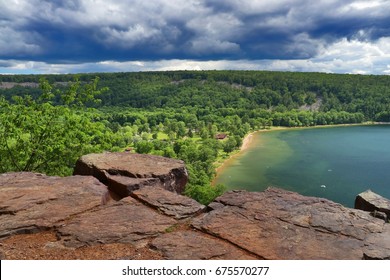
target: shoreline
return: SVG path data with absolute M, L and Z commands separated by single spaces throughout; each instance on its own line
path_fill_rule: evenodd
M 295 128 L 287 127 L 283 127 L 276 126 L 265 129 L 262 129 L 250 132 L 243 138 L 241 147 L 240 148 L 234 151 L 222 162 L 215 168 L 215 172 L 216 172 L 215 176 L 212 180 L 210 185 L 215 186 L 215 182 L 217 178 L 219 173 L 225 168 L 229 165 L 228 164 L 238 156 L 239 156 L 250 148 L 254 138 L 254 134 L 261 133 L 269 132 L 273 131 L 290 129 L 294 129 Z
M 366 122 L 362 123 L 342 124 L 320 125 L 305 127 L 293 127 L 271 126 L 270 128 L 253 131 L 247 134 L 243 139 L 241 147 L 237 150 L 233 152 L 220 164 L 215 168 L 215 176 L 211 182 L 211 186 L 215 186 L 215 182 L 218 177 L 219 173 L 223 171 L 229 164 L 233 160 L 249 149 L 253 141 L 253 135 L 258 133 L 262 133 L 283 130 L 291 130 L 304 129 L 327 128 L 337 127 L 350 126 L 356 126 L 379 125 L 390 125 L 390 122 Z
M 224 167 L 228 161 L 237 156 L 249 148 L 251 143 L 253 139 L 253 135 L 262 130 L 257 130 L 259 131 L 255 131 L 251 132 L 244 137 L 242 141 L 242 144 L 239 149 L 236 150 L 230 153 L 227 158 L 222 161 L 215 169 L 216 175 L 212 181 L 212 185 L 214 185 L 214 181 L 217 176 L 218 172 L 220 172 Z

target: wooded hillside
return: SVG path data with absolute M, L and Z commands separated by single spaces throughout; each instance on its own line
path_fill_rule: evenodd
M 244 71 L 176 71 L 171 72 L 119 73 L 104 73 L 75 75 L 30 75 L 0 76 L 0 171 L 36 171 L 54 175 L 66 175 L 70 174 L 76 159 L 84 153 L 90 152 L 131 150 L 140 153 L 150 153 L 184 160 L 189 170 L 190 178 L 186 193 L 205 204 L 223 191 L 223 185 L 212 189 L 210 184 L 215 172 L 215 163 L 220 162 L 241 145 L 242 139 L 249 131 L 275 126 L 311 126 L 329 124 L 358 123 L 365 121 L 390 121 L 390 76 L 343 75 L 333 74 Z M 216 140 L 217 133 L 228 135 L 224 140 Z

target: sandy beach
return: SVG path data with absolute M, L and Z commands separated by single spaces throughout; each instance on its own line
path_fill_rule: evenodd
M 245 136 L 242 142 L 240 149 L 235 151 L 218 166 L 216 168 L 216 177 L 213 179 L 212 184 L 214 184 L 215 180 L 217 177 L 219 172 L 221 172 L 223 168 L 224 168 L 229 165 L 230 162 L 235 158 L 240 155 L 251 147 L 252 144 L 254 139 L 255 139 L 254 134 L 260 133 L 271 132 L 269 131 L 281 130 L 290 129 L 292 128 L 284 127 L 270 127 L 272 128 L 258 130 L 251 132 Z
M 240 152 L 244 151 L 244 150 L 248 149 L 248 148 L 250 145 L 253 139 L 253 134 L 256 132 L 253 132 L 244 137 L 242 144 L 240 148 Z
M 386 124 L 386 125 L 390 124 L 390 123 L 384 122 L 369 122 L 365 123 L 347 124 L 325 125 L 321 125 L 306 127 L 286 127 L 274 126 L 268 129 L 263 129 L 254 131 L 250 133 L 244 137 L 243 141 L 238 153 L 236 153 L 232 156 L 235 156 L 240 153 L 248 149 L 253 141 L 253 135 L 256 133 L 261 133 L 274 131 L 279 130 L 286 130 L 303 129 L 324 128 L 334 127 L 345 126 L 349 126 L 370 125 L 375 125 Z M 229 158 L 225 161 L 227 161 L 231 158 Z
M 238 154 L 246 150 L 250 147 L 252 143 L 254 138 L 254 134 L 268 132 L 278 130 L 294 129 L 295 128 L 283 127 L 272 127 L 268 129 L 263 129 L 254 131 L 248 134 L 244 137 L 243 141 L 238 153 L 236 154 Z M 227 160 L 229 160 L 228 158 Z
M 212 182 L 212 185 L 214 185 L 214 183 L 218 175 L 229 163 L 230 162 L 236 157 L 240 155 L 241 155 L 241 153 L 247 150 L 251 145 L 255 137 L 254 136 L 255 133 L 268 131 L 270 130 L 259 130 L 250 133 L 243 138 L 242 144 L 239 150 L 235 151 L 217 167 L 216 168 L 216 175 Z

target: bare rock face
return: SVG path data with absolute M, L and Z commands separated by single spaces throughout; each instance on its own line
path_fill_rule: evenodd
M 79 247 L 96 244 L 125 243 L 137 244 L 138 242 L 148 238 L 155 237 L 163 233 L 169 228 L 176 224 L 176 220 L 162 215 L 130 197 L 127 197 L 116 203 L 100 208 L 100 209 L 82 214 L 68 222 L 58 229 L 58 234 L 65 245 L 69 247 Z
M 192 225 L 199 230 L 228 241 L 264 259 L 390 259 L 390 224 L 373 217 L 368 213 L 359 210 L 351 209 L 325 199 L 304 196 L 280 189 L 271 188 L 257 193 L 242 191 L 227 192 L 211 204 L 212 211 L 194 219 Z
M 167 259 L 196 260 L 252 260 L 257 259 L 256 257 L 247 252 L 219 239 L 206 234 L 195 231 L 186 230 L 165 234 L 155 239 L 151 244 L 153 248 L 162 253 L 163 257 Z
M 78 163 L 83 172 L 103 177 L 99 179 L 109 184 L 115 181 L 119 185 L 126 186 L 125 190 L 130 196 L 107 203 L 107 187 L 92 176 L 53 177 L 32 173 L 9 173 L 0 175 L 0 259 L 74 259 L 78 258 L 95 259 L 159 259 L 334 259 L 390 259 L 390 224 L 365 211 L 347 208 L 325 199 L 303 196 L 296 193 L 274 188 L 270 188 L 263 192 L 232 191 L 224 194 L 206 207 L 189 198 L 167 190 L 167 186 L 176 186 L 175 179 L 182 183 L 187 171 L 179 169 L 182 163 L 178 162 L 173 172 L 171 165 L 158 169 L 146 166 L 144 157 L 130 155 L 131 161 L 137 159 L 143 162 L 143 169 L 133 168 L 131 172 L 125 168 L 129 162 L 124 160 L 122 154 L 105 154 L 100 156 L 91 155 Z M 123 159 L 110 166 L 109 156 Z M 97 158 L 95 163 L 84 163 Z M 136 182 L 136 188 L 129 189 Z
M 150 248 L 151 241 L 177 229 L 181 230 L 181 224 L 185 225 L 191 217 L 199 214 L 205 207 L 187 197 L 179 195 L 158 187 L 146 187 L 137 191 L 134 197 L 126 197 L 117 202 L 103 203 L 108 197 L 107 187 L 92 176 L 52 177 L 40 174 L 30 173 L 8 173 L 0 175 L 0 259 L 157 259 L 163 258 L 160 252 Z
M 183 161 L 157 156 L 141 154 L 127 153 L 105 153 L 103 154 L 92 154 L 83 156 L 77 161 L 74 173 L 76 175 L 90 175 L 95 177 L 108 186 L 110 190 L 122 197 L 129 196 L 132 192 L 145 186 L 154 186 L 161 187 L 167 190 L 181 194 L 188 180 L 188 174 Z
M 158 210 L 168 216 L 174 217 L 176 219 L 183 219 L 195 216 L 195 215 L 204 211 L 206 207 L 194 200 L 187 197 L 170 192 L 160 188 L 150 187 L 144 187 L 144 188 L 137 190 L 132 193 L 132 197 Z
M 8 173 L 0 175 L 0 237 L 21 233 L 31 233 L 49 229 L 72 216 L 98 207 L 102 204 L 102 199 L 107 191 L 107 187 L 94 178 L 79 176 L 60 178 L 62 177 L 50 177 L 45 175 L 33 173 Z
M 361 193 L 356 197 L 355 202 L 355 208 L 370 212 L 374 216 L 385 220 L 386 222 L 390 217 L 390 200 L 383 197 L 369 190 L 366 191 Z

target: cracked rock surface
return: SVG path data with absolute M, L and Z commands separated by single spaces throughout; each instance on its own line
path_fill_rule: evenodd
M 32 173 L 8 173 L 0 175 L 0 259 L 229 259 L 390 259 L 390 224 L 364 211 L 349 208 L 325 199 L 304 196 L 277 188 L 270 188 L 263 192 L 229 191 L 206 207 L 189 198 L 153 184 L 155 178 L 142 178 L 144 185 L 131 191 L 127 197 L 107 201 L 108 187 L 92 176 L 53 177 Z M 125 183 L 137 178 L 123 176 L 120 181 Z M 108 176 L 122 176 L 119 172 Z
M 74 171 L 74 175 L 88 175 L 93 176 L 103 183 L 107 185 L 110 190 L 122 198 L 130 195 L 133 191 L 141 188 L 145 186 L 154 186 L 163 188 L 167 190 L 181 194 L 183 192 L 188 180 L 188 174 L 183 161 L 154 155 L 114 152 L 116 153 L 91 154 L 83 156 L 76 162 L 76 166 Z
M 174 225 L 176 221 L 169 217 L 162 215 L 130 197 L 127 197 L 113 204 L 105 206 L 95 211 L 88 212 L 84 213 L 65 223 L 58 229 L 58 234 L 64 242 L 65 246 L 74 247 L 80 247 L 93 244 L 126 243 L 136 244 L 137 242 L 151 237 L 155 237 L 165 232 L 166 229 Z
M 379 216 L 377 212 L 381 212 L 384 215 L 378 218 L 381 218 L 385 220 L 390 219 L 390 200 L 379 195 L 371 191 L 372 190 L 368 190 L 364 192 L 363 192 L 358 195 L 357 196 L 355 200 L 355 207 L 356 209 L 360 209 L 366 211 L 372 212 L 374 213 L 370 213 L 375 216 Z
M 103 197 L 107 191 L 107 187 L 92 177 L 75 176 L 62 178 L 60 177 L 51 177 L 41 174 L 27 173 L 8 173 L 0 175 L 0 237 L 5 237 L 13 234 L 24 233 L 32 233 L 53 228 L 64 221 L 75 215 L 100 207 Z
M 213 210 L 193 220 L 192 225 L 199 230 L 220 238 L 251 252 L 264 259 L 364 259 L 390 259 L 390 224 L 372 217 L 368 212 L 347 208 L 326 199 L 302 196 L 296 193 L 274 188 L 270 188 L 263 192 L 234 191 L 226 193 L 214 201 L 210 206 Z
M 162 254 L 165 259 L 181 259 L 185 260 L 198 259 L 212 259 L 216 260 L 221 259 L 254 260 L 259 258 L 229 243 L 201 232 L 193 230 L 184 230 L 163 235 L 155 239 L 151 244 L 154 248 Z
M 168 216 L 171 216 L 177 219 L 183 219 L 188 218 L 204 211 L 206 207 L 205 206 L 190 198 L 170 192 L 168 192 L 160 188 L 150 187 L 145 187 L 132 193 L 132 197 L 152 207 L 157 209 L 161 212 Z

